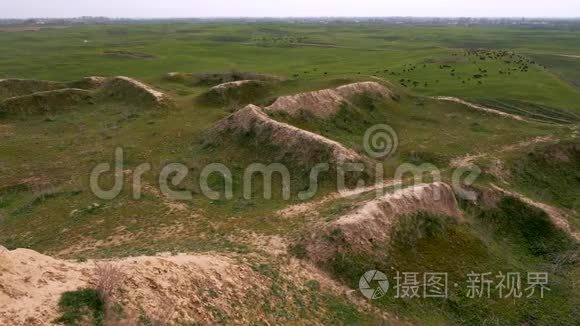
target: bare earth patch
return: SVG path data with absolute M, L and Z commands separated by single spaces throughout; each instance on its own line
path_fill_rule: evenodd
M 449 165 L 454 168 L 468 167 L 478 160 L 489 157 L 493 157 L 498 154 L 509 152 L 526 148 L 535 145 L 539 144 L 556 142 L 557 141 L 554 137 L 550 136 L 544 136 L 540 137 L 537 137 L 513 144 L 502 147 L 498 150 L 488 153 L 470 154 L 452 159 Z
M 334 90 L 327 89 L 318 91 L 311 92 L 288 96 L 279 97 L 274 103 L 266 108 L 267 111 L 278 111 L 287 113 L 292 116 L 296 116 L 303 112 L 307 112 L 310 113 L 316 117 L 324 119 L 334 115 L 343 105 L 347 105 L 350 103 L 346 99 L 341 96 Z
M 8 251 L 0 246 L 0 325 L 44 325 L 48 324 L 57 317 L 57 305 L 58 299 L 63 292 L 75 290 L 86 285 L 90 277 L 90 270 L 87 264 L 78 264 L 54 259 L 26 249 L 19 249 L 12 251 Z
M 182 255 L 167 257 L 139 257 L 110 261 L 123 272 L 124 277 L 120 288 L 123 294 L 118 300 L 123 305 L 130 316 L 141 311 L 152 313 L 164 307 L 172 310 L 170 323 L 192 323 L 202 321 L 216 321 L 215 309 L 240 321 L 260 320 L 259 304 L 252 306 L 249 302 L 260 302 L 268 292 L 264 277 L 252 271 L 250 267 L 241 265 L 228 256 L 207 255 Z M 62 293 L 83 288 L 93 287 L 96 262 L 92 261 L 80 263 L 58 260 L 24 248 L 10 251 L 0 247 L 0 325 L 47 325 L 58 316 L 57 303 Z

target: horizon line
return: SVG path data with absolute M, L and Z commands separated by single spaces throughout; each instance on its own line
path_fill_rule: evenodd
M 94 16 L 84 15 L 84 16 L 42 17 L 38 16 L 34 17 L 0 17 L 0 19 L 26 20 L 29 19 L 69 19 L 92 18 L 119 19 L 145 20 L 154 19 L 346 19 L 374 19 L 397 18 L 436 19 L 569 19 L 580 20 L 580 16 L 196 16 L 187 16 L 181 17 L 177 16 L 173 17 L 169 16 L 164 17 L 144 16 L 136 16 L 132 17 L 128 16 Z

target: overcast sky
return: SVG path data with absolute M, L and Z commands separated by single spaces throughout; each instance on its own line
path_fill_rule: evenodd
M 271 17 L 336 16 L 420 16 L 456 17 L 460 16 L 483 17 L 580 17 L 580 0 L 400 0 L 396 1 L 382 0 L 0 0 L 0 18 L 52 17 L 104 16 L 113 17 L 134 17 L 138 18 L 153 17 Z

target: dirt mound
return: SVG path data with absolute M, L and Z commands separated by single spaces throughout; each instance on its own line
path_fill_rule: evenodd
M 57 303 L 62 293 L 68 291 L 73 291 L 88 284 L 90 277 L 90 272 L 87 265 L 82 265 L 54 259 L 26 249 L 19 249 L 10 252 L 0 246 L 0 325 L 43 325 L 48 324 L 57 317 Z
M 288 159 L 293 162 L 299 162 L 305 165 L 312 163 L 319 163 L 321 158 L 328 158 L 328 163 L 339 165 L 350 162 L 365 163 L 369 161 L 352 150 L 346 148 L 341 144 L 314 133 L 297 128 L 292 126 L 272 119 L 258 107 L 254 105 L 249 105 L 219 122 L 214 128 L 212 132 L 243 135 L 252 135 L 256 137 L 256 142 L 260 144 L 274 145 L 280 149 L 280 156 Z
M 68 87 L 71 88 L 75 88 L 89 90 L 95 90 L 103 86 L 107 79 L 106 77 L 92 76 L 88 77 L 86 77 L 78 81 L 76 81 L 68 83 Z
M 214 73 L 188 73 L 172 72 L 165 75 L 164 79 L 169 81 L 181 83 L 192 86 L 213 86 L 236 81 L 252 80 L 266 82 L 276 82 L 284 80 L 284 78 L 272 75 L 248 72 L 236 72 Z
M 49 113 L 64 111 L 76 106 L 89 104 L 93 104 L 93 96 L 91 92 L 86 90 L 69 88 L 50 91 L 38 92 L 28 95 L 9 98 L 0 103 L 0 112 L 9 115 L 29 115 Z
M 181 324 L 193 324 L 200 321 L 208 322 L 212 321 L 216 322 L 220 317 L 215 315 L 215 310 L 239 322 L 248 323 L 262 315 L 259 305 L 252 306 L 251 302 L 261 302 L 268 293 L 268 286 L 264 277 L 256 273 L 249 267 L 238 264 L 232 259 L 223 256 L 207 255 L 186 256 L 184 255 L 165 258 L 147 257 L 128 259 L 121 262 L 127 276 L 121 288 L 123 292 L 122 305 L 132 312 L 142 310 L 154 315 L 168 313 L 162 310 L 168 309 L 173 312 L 172 321 Z
M 310 114 L 318 118 L 326 119 L 337 113 L 342 107 L 352 105 L 352 101 L 356 100 L 359 96 L 369 96 L 376 99 L 393 98 L 394 94 L 387 88 L 376 82 L 360 82 L 341 86 L 335 89 L 327 89 L 311 92 L 302 93 L 294 95 L 279 97 L 273 104 L 266 108 L 266 110 L 273 111 L 285 112 L 293 116 L 304 114 L 302 113 Z
M 123 310 L 118 316 L 124 320 L 117 322 L 107 318 L 106 325 L 171 325 L 198 324 L 209 325 L 227 322 L 237 324 L 283 324 L 287 323 L 304 324 L 321 324 L 328 319 L 327 303 L 319 300 L 327 295 L 344 296 L 361 310 L 396 324 L 400 324 L 396 318 L 380 312 L 346 288 L 309 264 L 293 259 L 281 266 L 278 275 L 277 264 L 261 264 L 260 258 L 254 257 L 249 259 L 234 255 L 202 254 L 172 256 L 163 254 L 153 257 L 140 257 L 103 261 L 74 262 L 54 259 L 31 250 L 21 249 L 9 251 L 0 246 L 0 325 L 52 325 L 54 320 L 62 315 L 58 305 L 63 293 L 83 289 L 97 289 L 99 284 L 114 284 L 109 299 L 114 308 L 107 311 L 116 311 L 117 306 Z M 313 293 L 311 280 L 318 280 L 320 287 Z M 102 270 L 113 270 L 116 272 L 103 274 Z M 290 314 L 282 316 L 280 312 Z M 287 300 L 288 296 L 295 300 Z
M 157 106 L 161 107 L 168 106 L 170 102 L 169 98 L 163 93 L 137 80 L 127 77 L 120 76 L 108 80 L 97 93 L 100 97 L 112 100 L 122 101 L 128 103 L 140 105 Z
M 335 90 L 329 89 L 279 97 L 274 103 L 266 108 L 266 110 L 284 112 L 292 116 L 297 116 L 304 113 L 307 113 L 322 119 L 328 118 L 338 112 L 341 107 L 346 106 L 351 104 L 346 99 L 338 94 Z
M 49 91 L 63 88 L 67 87 L 63 83 L 50 81 L 36 80 L 14 79 L 4 79 L 0 81 L 0 99 L 4 99 L 13 97 L 26 95 L 38 92 Z
M 15 97 L 30 95 L 36 93 L 70 88 L 75 89 L 94 90 L 102 86 L 107 79 L 104 77 L 93 76 L 89 77 L 86 77 L 80 80 L 66 83 L 62 82 L 38 80 L 8 79 L 0 80 L 0 100 Z
M 64 111 L 76 106 L 91 104 L 98 100 L 113 100 L 135 105 L 162 107 L 168 106 L 172 103 L 165 94 L 139 81 L 126 77 L 117 77 L 109 79 L 104 77 L 86 77 L 81 80 L 64 84 L 65 83 L 25 80 L 0 80 L 0 94 L 27 93 L 23 95 L 9 97 L 0 102 L 0 113 L 5 115 L 20 114 L 26 115 L 48 113 Z M 35 90 L 47 88 L 51 90 L 39 91 Z
M 377 82 L 359 82 L 341 86 L 336 89 L 337 93 L 345 98 L 350 101 L 356 100 L 356 97 L 365 95 L 367 96 L 379 98 L 396 98 L 395 94 L 391 90 Z
M 215 321 L 220 317 L 215 315 L 216 309 L 226 315 L 241 321 L 249 321 L 260 316 L 259 306 L 252 307 L 248 302 L 261 302 L 269 292 L 264 277 L 254 272 L 250 267 L 241 265 L 232 259 L 224 256 L 210 255 L 180 255 L 167 257 L 141 257 L 124 259 L 110 262 L 123 273 L 123 279 L 119 290 L 120 294 L 116 299 L 130 317 L 145 311 L 145 317 L 154 318 L 158 314 L 167 314 L 167 310 L 171 310 L 167 322 L 192 323 L 203 321 Z M 0 247 L 0 325 L 48 325 L 59 315 L 58 302 L 63 292 L 95 287 L 95 262 L 80 263 L 58 260 L 24 248 L 10 251 Z
M 257 80 L 241 80 L 220 84 L 211 88 L 205 93 L 201 95 L 198 99 L 201 103 L 212 105 L 225 105 L 235 110 L 251 103 L 255 103 L 266 97 L 270 94 L 270 87 L 269 83 Z
M 449 185 L 440 182 L 431 184 L 424 184 L 404 189 L 369 202 L 349 213 L 332 222 L 327 223 L 317 230 L 305 246 L 309 258 L 318 263 L 324 263 L 337 254 L 348 250 L 352 252 L 365 253 L 379 245 L 385 245 L 380 249 L 385 251 L 391 237 L 393 230 L 400 218 L 421 212 L 454 217 L 460 220 L 462 215 L 457 203 L 454 192 Z

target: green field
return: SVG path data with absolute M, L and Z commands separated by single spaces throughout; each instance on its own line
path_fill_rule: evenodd
M 307 184 L 305 170 L 292 177 L 292 199 L 284 201 L 277 188 L 273 200 L 261 199 L 257 188 L 252 199 L 242 198 L 241 180 L 244 167 L 254 162 L 271 163 L 280 161 L 275 149 L 248 139 L 231 139 L 214 146 L 207 146 L 208 129 L 244 102 L 269 105 L 277 96 L 328 88 L 359 81 L 378 81 L 399 95 L 398 101 L 372 103 L 363 99 L 354 109 L 344 108 L 330 120 L 276 115 L 271 117 L 336 141 L 364 156 L 363 139 L 366 130 L 377 123 L 388 123 L 399 135 L 398 151 L 381 163 L 388 181 L 401 163 L 431 163 L 443 171 L 444 181 L 449 181 L 453 161 L 470 154 L 478 155 L 473 161 L 485 171 L 476 186 L 489 187 L 492 183 L 563 210 L 573 228 L 580 228 L 580 155 L 574 149 L 567 160 L 558 161 L 557 146 L 580 144 L 580 56 L 580 30 L 573 28 L 480 27 L 428 27 L 351 24 L 198 23 L 186 24 L 72 26 L 68 28 L 17 32 L 0 30 L 0 78 L 34 79 L 71 82 L 89 76 L 128 76 L 142 81 L 169 95 L 174 105 L 167 109 L 144 109 L 138 105 L 107 102 L 79 106 L 70 111 L 28 116 L 0 116 L 0 244 L 9 248 L 29 248 L 66 259 L 121 257 L 170 252 L 213 252 L 265 254 L 243 239 L 250 233 L 282 237 L 291 244 L 309 232 L 315 224 L 347 211 L 373 195 L 320 201 L 333 192 L 332 178 L 324 181 L 318 194 L 311 201 L 319 215 L 303 212 L 289 219 L 277 211 L 302 202 L 296 196 Z M 496 271 L 551 271 L 561 255 L 578 252 L 578 245 L 560 230 L 553 230 L 544 213 L 507 196 L 498 208 L 486 209 L 461 201 L 467 224 L 445 226 L 421 239 L 400 238 L 392 257 L 339 257 L 326 270 L 342 283 L 356 289 L 359 276 L 372 267 L 427 270 L 444 261 L 438 268 L 452 269 L 457 275 L 472 269 Z M 577 286 L 580 269 L 578 259 L 558 269 L 552 295 L 543 302 L 469 301 L 457 291 L 449 301 L 378 301 L 375 306 L 417 324 L 509 325 L 572 325 L 580 319 L 580 293 Z M 252 94 L 228 103 L 199 100 L 211 86 L 166 78 L 170 72 L 220 74 L 260 73 L 282 77 L 281 81 L 269 84 L 267 92 Z M 116 146 L 124 148 L 126 176 L 143 162 L 152 164 L 152 172 L 145 174 L 142 200 L 133 200 L 128 177 L 122 195 L 111 201 L 97 199 L 89 189 L 89 173 L 98 163 L 112 162 Z M 234 200 L 204 198 L 194 178 L 207 163 L 223 163 L 234 172 Z M 157 175 L 164 164 L 179 162 L 189 167 L 191 176 L 176 187 L 194 192 L 192 200 L 173 202 L 159 195 Z M 346 309 L 341 297 L 337 311 L 329 309 L 330 323 L 367 324 L 366 315 Z M 439 101 L 434 96 L 456 97 L 526 119 L 521 121 L 479 111 L 461 104 Z M 530 242 L 544 238 L 548 252 L 538 253 Z M 530 225 L 530 216 L 540 218 L 539 230 Z M 222 180 L 210 180 L 216 188 L 223 188 Z M 464 250 L 465 255 L 459 260 L 454 253 Z M 536 144 L 533 139 L 549 139 Z
M 0 59 L 2 68 L 0 77 L 69 80 L 91 75 L 126 75 L 147 80 L 155 80 L 165 73 L 173 71 L 192 72 L 209 72 L 234 70 L 264 72 L 286 76 L 299 74 L 302 81 L 316 81 L 326 77 L 335 78 L 359 74 L 372 75 L 387 69 L 402 74 L 400 78 L 410 78 L 423 84 L 426 80 L 430 86 L 416 89 L 419 94 L 431 94 L 474 96 L 501 91 L 502 95 L 566 106 L 572 106 L 578 98 L 572 87 L 556 77 L 565 70 L 566 80 L 573 82 L 579 78 L 574 75 L 577 60 L 559 55 L 580 55 L 580 45 L 576 42 L 578 30 L 491 27 L 409 27 L 332 25 L 326 26 L 309 25 L 193 24 L 194 25 L 93 26 L 42 30 L 35 32 L 5 32 L 0 35 L 1 42 L 11 45 L 3 50 Z M 509 50 L 533 58 L 537 55 L 548 70 L 533 65 L 527 73 L 515 73 L 508 77 L 499 75 L 498 71 L 507 66 L 503 61 L 470 59 L 453 56 L 467 49 L 481 49 Z M 460 78 L 450 78 L 448 71 L 439 71 L 438 65 L 452 63 L 459 75 L 476 74 L 478 67 L 489 70 L 489 77 L 483 80 L 483 85 L 462 84 Z M 409 73 L 401 73 L 405 65 L 418 65 L 417 69 Z M 113 54 L 123 52 L 146 54 L 142 56 Z

